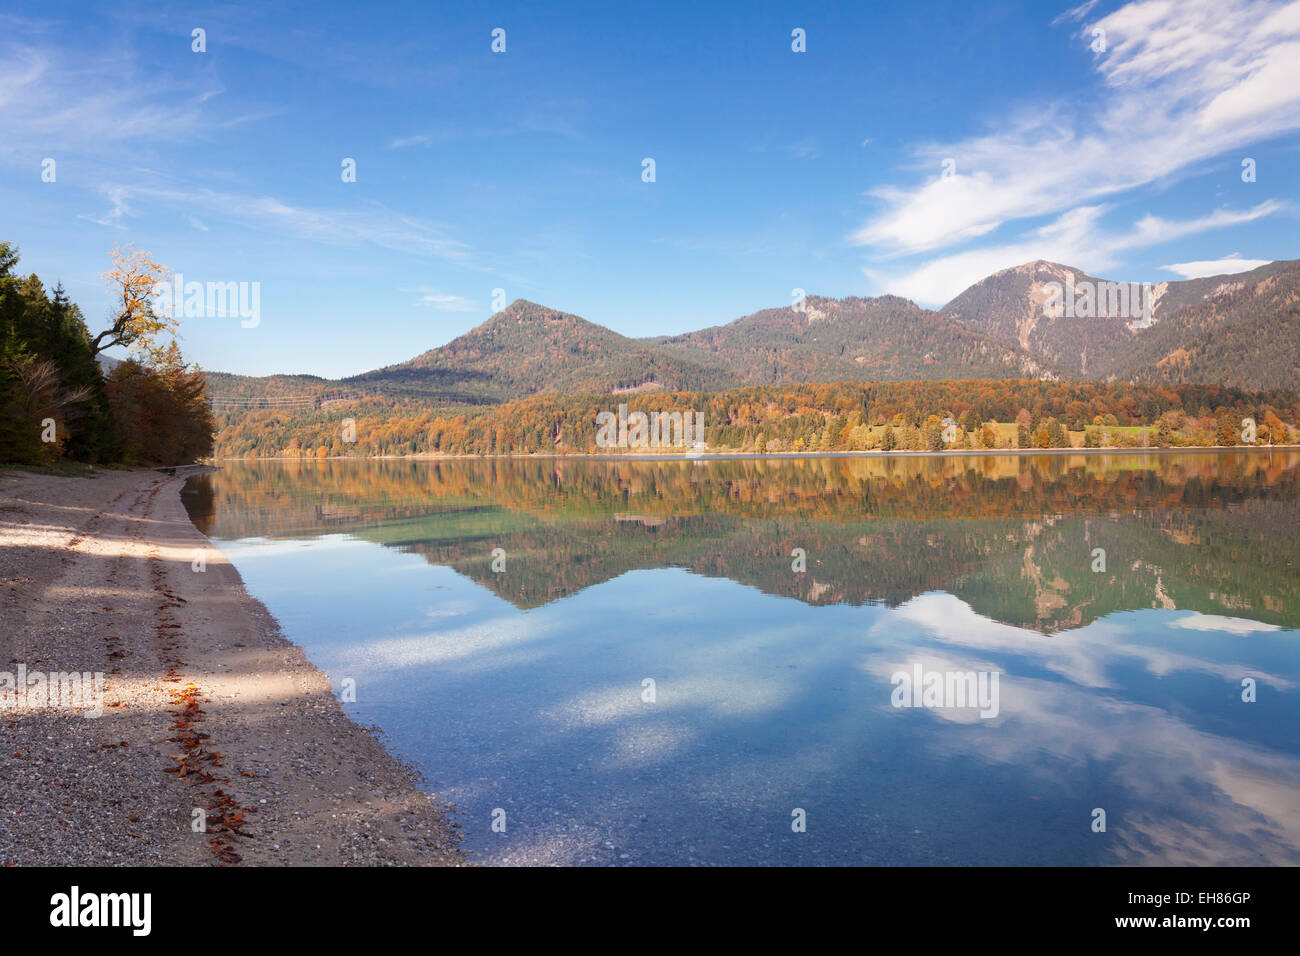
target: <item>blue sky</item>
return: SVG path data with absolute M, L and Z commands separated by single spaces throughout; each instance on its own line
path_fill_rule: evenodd
M 20 245 L 23 269 L 63 283 L 97 330 L 109 306 L 100 277 L 114 243 L 134 243 L 192 281 L 260 282 L 261 318 L 255 329 L 221 317 L 187 319 L 181 343 L 190 358 L 213 370 L 345 375 L 406 359 L 487 319 L 495 288 L 637 335 L 683 332 L 790 302 L 793 288 L 834 296 L 896 293 L 936 307 L 985 274 L 1041 256 L 1115 279 L 1155 282 L 1300 256 L 1300 3 L 1228 0 L 1068 5 L 1064 3 L 619 4 L 121 5 L 91 13 L 81 5 L 17 1 L 0 14 L 0 237 Z M 491 52 L 493 28 L 506 30 L 506 52 Z M 806 30 L 806 53 L 791 51 L 793 29 Z M 341 181 L 343 159 L 356 159 L 356 182 Z M 206 30 L 206 52 L 192 52 L 193 29 Z M 656 181 L 642 182 L 642 159 L 654 158 Z M 1242 182 L 1242 159 L 1255 160 L 1255 182 Z M 41 181 L 44 159 L 56 160 L 55 182 Z

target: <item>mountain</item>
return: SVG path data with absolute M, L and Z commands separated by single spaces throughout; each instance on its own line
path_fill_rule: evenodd
M 1078 291 L 1095 289 L 1106 282 L 1071 266 L 1040 260 L 997 272 L 967 289 L 941 309 L 939 313 L 998 339 L 1015 343 L 1075 373 L 1089 377 L 1099 360 L 1123 348 L 1133 338 L 1133 313 L 1115 315 L 1105 296 L 1095 298 L 1097 308 L 1074 307 Z M 1158 303 L 1159 298 L 1154 288 L 1150 298 Z
M 546 391 L 569 392 L 613 392 L 663 388 L 685 390 L 719 389 L 734 384 L 730 373 L 693 355 L 661 349 L 650 342 L 629 338 L 598 324 L 524 300 L 519 300 L 448 344 L 425 352 L 408 361 L 343 380 L 361 389 L 377 387 L 453 402 L 499 401 Z
M 910 379 L 1056 377 L 1050 364 L 1011 343 L 996 340 L 945 315 L 921 308 L 908 300 L 889 295 L 876 298 L 849 297 L 841 300 L 809 295 L 797 310 L 794 306 L 764 310 L 723 325 L 681 335 L 646 340 L 672 354 L 726 367 L 737 384 L 786 384 L 825 381 L 897 381 Z
M 1194 287 L 1199 299 L 1188 295 L 1188 304 L 1164 313 L 1158 323 L 1136 335 L 1128 348 L 1098 365 L 1097 374 L 1101 377 L 1150 384 L 1173 384 L 1190 380 L 1259 388 L 1294 388 L 1300 380 L 1300 261 L 1273 263 L 1243 274 L 1172 284 L 1182 287 Z
M 1252 388 L 1294 385 L 1300 349 L 1296 347 L 1290 301 L 1297 284 L 1300 261 L 1277 261 L 1247 272 L 1138 286 L 1095 277 L 1076 268 L 1042 259 L 995 273 L 964 291 L 941 309 L 939 313 L 997 339 L 1015 343 L 1074 374 L 1090 378 L 1131 378 L 1143 381 L 1207 381 L 1248 385 Z M 1251 356 L 1258 347 L 1251 340 L 1258 335 L 1273 341 L 1282 354 L 1270 356 L 1267 372 Z
M 1160 295 L 1156 310 L 1157 317 L 1168 316 L 1178 310 L 1222 297 L 1230 293 L 1252 286 L 1275 275 L 1295 272 L 1300 266 L 1300 260 L 1280 260 L 1263 265 L 1251 271 L 1163 283 L 1156 287 Z
M 650 390 L 717 390 L 740 386 L 843 380 L 856 381 L 956 378 L 1056 377 L 1050 368 L 1028 353 L 898 297 L 832 299 L 812 296 L 801 307 L 764 310 L 723 325 L 683 335 L 634 339 L 577 316 L 520 299 L 453 341 L 398 364 L 342 380 L 339 384 L 389 394 L 414 395 L 446 403 L 494 402 L 541 393 L 628 393 Z
M 1245 273 L 1140 286 L 1103 280 L 1068 265 L 1039 260 L 987 276 L 935 312 L 896 296 L 832 298 L 809 296 L 797 307 L 766 309 L 721 325 L 673 336 L 632 338 L 577 316 L 520 299 L 454 340 L 404 362 L 336 381 L 301 375 L 258 378 L 210 373 L 208 378 L 217 403 L 236 410 L 254 404 L 290 407 L 369 397 L 411 398 L 434 406 L 488 404 L 545 393 L 623 394 L 657 390 L 715 391 L 747 385 L 961 379 L 1082 379 L 1163 384 L 1187 383 L 1230 384 L 1246 389 L 1293 388 L 1300 379 L 1300 260 L 1275 262 Z

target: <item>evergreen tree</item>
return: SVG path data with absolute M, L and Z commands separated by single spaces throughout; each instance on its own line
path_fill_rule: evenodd
M 150 338 L 138 315 L 128 325 L 135 344 L 145 347 L 151 366 L 129 361 L 122 373 L 106 384 L 97 357 L 96 341 L 104 341 L 105 333 L 93 340 L 78 306 L 70 300 L 60 283 L 49 294 L 37 275 L 17 276 L 18 251 L 12 244 L 0 241 L 0 461 L 23 463 L 49 462 L 64 457 L 90 463 L 126 458 L 135 461 L 181 463 L 211 454 L 214 423 L 206 402 L 206 384 L 199 370 L 186 368 L 174 340 L 166 347 Z

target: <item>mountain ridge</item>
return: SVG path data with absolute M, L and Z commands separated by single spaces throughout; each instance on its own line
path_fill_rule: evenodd
M 577 315 L 520 298 L 456 338 L 402 362 L 336 380 L 302 376 L 247 377 L 212 372 L 213 382 L 254 398 L 262 381 L 282 390 L 290 380 L 307 390 L 350 389 L 424 399 L 441 404 L 488 404 L 546 393 L 632 393 L 649 390 L 712 391 L 745 386 L 817 382 L 1031 378 L 1170 383 L 1196 381 L 1252 387 L 1292 387 L 1300 377 L 1300 260 L 1278 260 L 1246 272 L 1140 285 L 1099 278 L 1070 265 L 1039 259 L 992 273 L 933 311 L 897 295 L 832 297 L 809 295 L 796 304 L 762 310 L 713 326 L 678 334 L 633 338 Z
M 939 312 L 993 337 L 1011 341 L 1076 375 L 1107 380 L 1137 375 L 1151 378 L 1153 373 L 1131 360 L 1134 354 L 1149 354 L 1151 341 L 1166 345 L 1163 355 L 1150 357 L 1151 363 L 1175 353 L 1182 344 L 1169 336 L 1170 323 L 1189 310 L 1203 309 L 1207 302 L 1281 280 L 1288 289 L 1300 291 L 1300 260 L 1277 260 L 1248 271 L 1190 279 L 1137 284 L 1096 277 L 1074 267 L 1041 259 L 996 272 L 967 288 L 942 307 Z M 1286 303 L 1274 297 L 1268 300 L 1266 319 L 1287 324 Z M 1216 381 L 1227 382 L 1228 362 L 1216 371 L 1203 362 L 1200 367 Z M 1275 368 L 1264 377 L 1251 379 L 1251 385 L 1278 384 L 1280 370 Z M 1290 348 L 1292 374 L 1300 367 L 1300 342 Z M 1227 330 L 1232 318 L 1220 310 L 1221 330 Z M 1196 330 L 1204 334 L 1213 323 L 1201 321 Z M 1234 342 L 1234 348 L 1241 350 L 1245 343 Z

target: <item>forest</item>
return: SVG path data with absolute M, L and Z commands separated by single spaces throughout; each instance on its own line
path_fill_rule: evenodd
M 92 336 L 79 307 L 69 299 L 60 282 L 50 291 L 34 273 L 24 277 L 18 273 L 18 249 L 0 240 L 0 463 L 51 466 L 64 462 L 99 464 L 181 464 L 212 455 L 214 426 L 202 373 L 184 360 L 174 338 L 164 341 L 166 333 L 175 332 L 175 321 L 153 311 L 148 294 L 163 268 L 143 252 L 116 250 L 106 279 L 116 304 L 107 329 Z M 114 345 L 130 348 L 132 357 L 122 362 L 107 361 L 100 353 Z
M 407 397 L 339 399 L 296 407 L 217 409 L 216 455 L 231 458 L 521 454 L 590 454 L 610 452 L 597 446 L 597 416 L 621 403 L 646 414 L 695 411 L 704 415 L 707 450 L 752 453 L 1027 448 L 1191 447 L 1293 444 L 1300 415 L 1300 395 L 1290 390 L 1251 391 L 1215 385 L 1145 385 L 1004 379 L 755 386 L 715 392 L 659 392 L 634 395 L 542 395 L 489 406 L 438 407 Z M 628 455 L 675 449 L 631 449 Z

